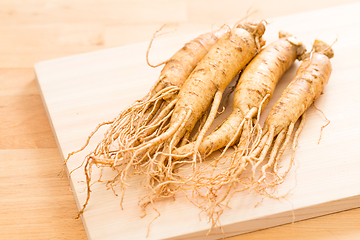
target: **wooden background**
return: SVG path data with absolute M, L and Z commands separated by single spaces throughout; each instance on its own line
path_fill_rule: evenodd
M 86 239 L 85 231 L 80 220 L 74 220 L 77 212 L 74 198 L 67 178 L 60 175 L 63 167 L 36 83 L 33 66 L 39 61 L 135 43 L 149 40 L 154 32 L 166 22 L 170 36 L 174 36 L 211 28 L 214 24 L 220 25 L 244 17 L 249 9 L 256 11 L 253 15 L 259 18 L 268 18 L 343 4 L 355 1 L 313 1 L 307 0 L 294 2 L 281 0 L 271 1 L 254 1 L 250 2 L 230 0 L 219 1 L 181 0 L 170 1 L 160 0 L 140 0 L 132 1 L 116 0 L 97 1 L 93 0 L 69 1 L 12 1 L 0 0 L 0 169 L 0 239 Z M 360 239 L 360 208 L 339 213 L 234 237 L 230 239 Z

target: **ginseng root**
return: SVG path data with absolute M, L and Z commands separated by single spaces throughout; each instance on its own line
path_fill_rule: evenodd
M 88 145 L 90 140 L 100 127 L 106 125 L 110 125 L 103 138 L 92 152 L 84 159 L 88 196 L 83 208 L 87 205 L 90 195 L 91 168 L 93 164 L 102 167 L 122 168 L 122 172 L 118 177 L 124 178 L 125 174 L 129 169 L 128 156 L 123 150 L 138 146 L 144 139 L 153 137 L 163 133 L 166 129 L 166 123 L 170 117 L 177 99 L 178 92 L 190 74 L 199 62 L 206 54 L 211 47 L 220 37 L 231 30 L 225 26 L 216 31 L 203 34 L 186 44 L 168 60 L 164 62 L 165 64 L 158 79 L 143 99 L 135 101 L 132 105 L 120 112 L 118 116 L 113 120 L 98 125 L 94 132 L 90 134 L 84 146 L 78 150 L 69 154 L 65 160 L 65 164 L 73 154 L 83 151 Z M 112 184 L 117 181 L 112 181 L 107 184 Z
M 300 66 L 294 79 L 284 91 L 279 99 L 271 110 L 266 120 L 261 134 L 262 136 L 257 146 L 253 146 L 252 150 L 249 154 L 249 158 L 256 158 L 258 162 L 254 165 L 254 169 L 258 168 L 265 159 L 267 154 L 270 154 L 266 164 L 261 167 L 261 175 L 257 178 L 257 183 L 266 183 L 266 180 L 269 179 L 268 170 L 272 170 L 271 175 L 276 177 L 265 186 L 277 185 L 281 183 L 289 171 L 292 165 L 293 156 L 289 165 L 289 169 L 282 174 L 278 173 L 277 165 L 289 142 L 292 134 L 294 131 L 293 148 L 295 148 L 300 133 L 305 123 L 305 112 L 323 92 L 325 86 L 328 82 L 332 70 L 330 60 L 334 55 L 331 47 L 325 43 L 319 40 L 315 40 L 312 51 L 308 54 L 306 58 Z M 298 127 L 294 126 L 299 119 L 300 121 Z

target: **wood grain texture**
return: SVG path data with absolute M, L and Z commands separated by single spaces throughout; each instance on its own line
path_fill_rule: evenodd
M 206 30 L 224 23 L 231 23 L 235 19 L 242 18 L 250 8 L 257 11 L 253 16 L 259 18 L 269 18 L 353 2 L 355 0 L 312 1 L 308 0 L 292 2 L 280 0 L 268 1 L 208 1 L 204 2 L 199 0 L 177 1 L 173 4 L 164 5 L 157 1 L 143 1 L 142 8 L 155 9 L 150 4 L 154 3 L 157 13 L 171 10 L 173 6 L 181 9 L 179 14 L 150 15 L 155 11 L 140 11 L 136 13 L 139 2 L 111 0 L 102 1 L 98 0 L 80 1 L 61 0 L 57 1 L 48 0 L 18 1 L 0 0 L 0 77 L 0 204 L 0 239 L 86 239 L 84 228 L 80 220 L 74 220 L 76 209 L 73 195 L 69 190 L 70 186 L 67 178 L 57 176 L 63 168 L 58 150 L 36 84 L 33 66 L 36 62 L 70 55 L 115 47 L 149 40 L 153 33 L 164 23 L 168 23 L 168 34 L 163 37 L 181 35 Z M 313 219 L 241 235 L 229 239 L 309 239 L 313 240 L 326 239 L 360 239 L 360 213 L 359 208 Z M 123 12 L 121 16 L 116 14 L 124 6 L 132 11 Z M 357 61 L 345 64 L 350 68 L 358 65 Z M 354 52 L 350 49 L 343 55 L 352 56 Z M 346 76 L 350 82 L 355 81 L 353 75 Z M 354 41 L 348 39 L 350 44 L 355 45 Z M 154 50 L 151 56 L 157 57 Z M 356 98 L 348 100 L 357 102 Z M 332 19 L 336 21 L 336 13 Z
M 74 218 L 76 209 L 73 203 L 72 194 L 66 176 L 60 174 L 61 162 L 58 156 L 57 149 L 52 148 L 50 149 L 17 149 L 1 150 L 1 160 L 6 159 L 6 161 L 2 161 L 2 167 L 0 170 L 0 181 L 8 183 L 1 188 L 2 197 L 0 203 L 2 208 L 0 222 L 1 229 L 0 234 L 0 239 L 78 239 L 86 239 L 79 221 Z M 12 171 L 8 169 L 16 169 L 16 174 Z

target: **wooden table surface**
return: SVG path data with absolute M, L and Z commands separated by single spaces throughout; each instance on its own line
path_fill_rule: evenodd
M 171 1 L 161 0 L 80 0 L 76 1 L 66 0 L 42 0 L 24 1 L 0 0 L 0 222 L 0 239 L 86 239 L 86 235 L 81 221 L 75 219 L 77 212 L 75 201 L 66 176 L 62 176 L 63 165 L 55 141 L 36 83 L 33 66 L 36 62 L 60 57 L 130 44 L 149 40 L 154 32 L 166 23 L 167 27 L 164 31 L 170 36 L 174 36 L 197 31 L 211 29 L 213 25 L 221 25 L 244 17 L 249 9 L 254 12 L 252 18 L 263 19 L 355 2 L 350 0 L 314 1 L 306 0 L 293 2 L 284 0 L 264 1 L 225 0 L 221 1 L 209 0 L 175 0 Z M 228 239 L 347 239 L 360 239 L 360 208 L 246 234 Z

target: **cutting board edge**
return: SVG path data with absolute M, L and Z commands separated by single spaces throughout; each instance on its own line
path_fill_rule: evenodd
M 222 226 L 226 237 L 231 237 L 266 229 L 289 224 L 315 218 L 320 217 L 353 209 L 360 207 L 360 194 L 357 195 L 318 204 L 302 208 L 290 210 L 275 214 L 270 215 L 244 222 L 238 222 Z M 166 238 L 168 240 L 188 239 L 197 240 L 202 240 L 207 233 L 207 231 L 199 231 L 199 232 L 183 235 L 178 237 Z M 206 236 L 206 240 L 212 240 L 223 238 L 224 236 L 218 226 L 214 231 L 218 233 L 211 233 Z M 239 228 L 244 229 L 239 231 Z

